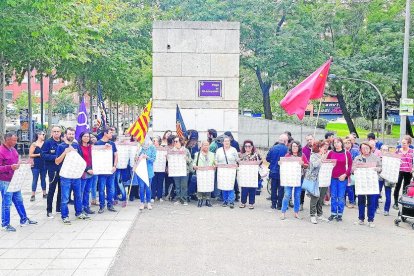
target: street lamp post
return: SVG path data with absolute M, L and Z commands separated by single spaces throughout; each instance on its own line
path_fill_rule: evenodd
M 356 81 L 363 82 L 368 84 L 372 86 L 378 94 L 380 98 L 382 107 L 382 120 L 381 125 L 382 139 L 384 142 L 385 124 L 385 103 L 382 95 L 379 90 L 374 84 L 369 81 L 361 79 L 355 78 L 353 78 L 341 77 L 334 74 L 330 74 L 329 73 L 328 78 L 333 79 L 340 79 Z

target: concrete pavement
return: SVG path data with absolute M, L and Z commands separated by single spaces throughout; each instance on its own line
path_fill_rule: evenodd
M 271 210 L 269 202 L 265 200 L 266 194 L 261 194 L 254 210 L 236 208 L 232 209 L 220 207 L 217 202 L 213 208 L 198 208 L 193 204 L 186 206 L 176 206 L 169 202 L 165 202 L 155 205 L 152 211 L 145 211 L 139 214 L 132 229 L 122 244 L 114 263 L 108 275 L 295 275 L 372 275 L 376 274 L 389 275 L 407 275 L 414 271 L 414 232 L 408 224 L 402 223 L 400 227 L 393 226 L 397 211 L 393 210 L 388 218 L 381 214 L 376 215 L 376 229 L 354 224 L 357 220 L 358 210 L 346 208 L 343 222 L 320 223 L 314 226 L 309 220 L 309 200 L 305 199 L 305 211 L 301 213 L 303 220 L 294 219 L 292 210 L 288 210 L 286 221 L 280 221 L 280 211 Z M 329 215 L 330 206 L 324 206 L 325 216 Z

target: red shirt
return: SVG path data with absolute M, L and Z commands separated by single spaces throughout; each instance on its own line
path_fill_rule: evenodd
M 0 181 L 3 181 L 10 182 L 14 174 L 14 170 L 11 167 L 11 165 L 16 164 L 18 164 L 19 160 L 19 157 L 17 152 L 15 148 L 8 148 L 4 145 L 0 145 Z
M 81 147 L 83 157 L 87 165 L 87 167 L 91 168 L 92 167 L 91 150 L 91 146 L 89 145 L 87 146 L 80 146 L 80 149 Z

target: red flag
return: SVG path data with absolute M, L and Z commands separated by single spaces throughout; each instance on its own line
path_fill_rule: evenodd
M 298 85 L 289 91 L 280 103 L 281 107 L 290 115 L 296 114 L 299 119 L 302 120 L 304 116 L 307 105 L 309 100 L 321 98 L 323 95 L 326 82 L 332 59 L 329 60 Z

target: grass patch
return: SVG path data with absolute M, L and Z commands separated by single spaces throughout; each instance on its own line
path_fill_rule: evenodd
M 334 131 L 336 132 L 338 137 L 345 137 L 349 134 L 349 130 L 347 124 L 341 123 L 335 123 L 329 122 L 326 127 L 327 132 L 328 131 Z M 392 127 L 392 131 L 391 135 L 385 135 L 385 138 L 397 138 L 398 140 L 400 133 L 400 126 L 398 125 L 393 125 Z M 365 129 L 357 128 L 357 131 L 360 138 L 366 138 L 367 134 L 371 132 Z

